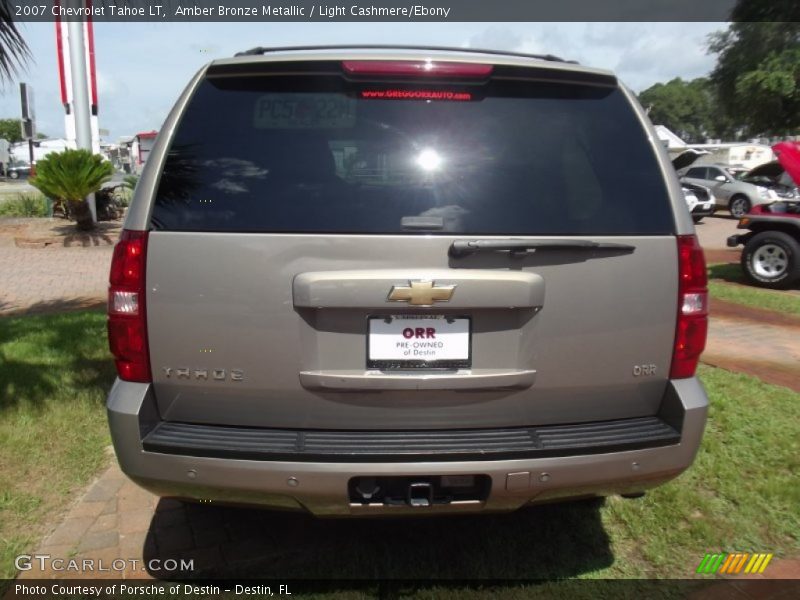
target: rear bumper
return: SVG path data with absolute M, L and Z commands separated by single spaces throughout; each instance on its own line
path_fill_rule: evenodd
M 515 510 L 526 504 L 564 498 L 639 492 L 668 481 L 690 466 L 699 447 L 706 419 L 708 402 L 703 388 L 695 378 L 670 382 L 658 417 L 679 435 L 662 439 L 661 445 L 624 450 L 624 445 L 588 448 L 584 452 L 567 448 L 563 452 L 551 446 L 545 453 L 534 449 L 526 454 L 506 454 L 487 460 L 473 454 L 462 458 L 448 455 L 446 460 L 430 455 L 415 457 L 392 456 L 391 460 L 351 453 L 337 461 L 335 456 L 305 456 L 295 453 L 276 455 L 277 460 L 237 457 L 235 452 L 224 457 L 212 449 L 195 451 L 155 444 L 149 434 L 156 430 L 160 422 L 149 385 L 117 381 L 109 394 L 107 409 L 113 442 L 122 470 L 139 485 L 159 495 L 220 502 L 262 505 L 278 508 L 303 509 L 317 515 L 338 515 L 505 511 Z M 492 480 L 489 495 L 479 500 L 438 504 L 425 508 L 396 505 L 351 503 L 347 486 L 353 477 L 407 476 L 424 478 L 445 475 L 486 475 Z
M 710 201 L 706 203 L 702 203 L 698 204 L 691 209 L 691 214 L 694 216 L 701 217 L 712 216 L 714 213 L 716 208 L 713 202 Z

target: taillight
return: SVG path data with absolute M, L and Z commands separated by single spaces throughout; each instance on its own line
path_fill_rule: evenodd
M 677 322 L 670 377 L 675 379 L 691 377 L 695 374 L 699 358 L 705 347 L 708 323 L 708 298 L 706 266 L 702 249 L 695 235 L 682 235 L 677 237 L 679 265 L 679 289 Z
M 346 74 L 351 75 L 394 76 L 406 76 L 426 78 L 434 77 L 459 78 L 484 78 L 489 76 L 493 69 L 492 65 L 473 63 L 467 63 L 432 61 L 416 61 L 408 60 L 392 61 L 370 60 L 350 60 L 342 62 L 342 67 Z
M 145 297 L 145 273 L 148 232 L 124 230 L 114 250 L 111 267 L 108 303 L 108 332 L 110 349 L 115 359 L 118 376 L 123 380 L 138 382 L 151 382 L 151 376 L 146 324 Z

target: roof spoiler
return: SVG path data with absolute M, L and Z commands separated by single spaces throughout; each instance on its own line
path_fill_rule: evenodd
M 470 53 L 509 56 L 572 64 L 580 64 L 576 61 L 563 59 L 557 56 L 549 54 L 531 54 L 509 51 L 472 48 L 461 48 L 437 46 L 391 45 L 359 44 L 361 45 L 329 45 L 307 46 L 265 47 L 260 46 L 236 53 L 234 57 L 249 56 L 256 56 L 272 52 L 330 50 L 411 50 L 434 51 L 463 52 Z

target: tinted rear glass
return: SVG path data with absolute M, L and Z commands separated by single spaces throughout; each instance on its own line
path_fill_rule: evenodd
M 687 173 L 688 177 L 696 178 L 700 178 L 702 179 L 706 177 L 707 169 L 705 168 L 691 168 Z
M 152 216 L 154 229 L 185 231 L 329 233 L 600 234 L 670 234 L 674 228 L 664 181 L 640 123 L 620 90 L 569 84 L 493 81 L 485 85 L 459 87 L 352 84 L 335 75 L 209 78 L 199 86 L 180 122 L 161 176 Z

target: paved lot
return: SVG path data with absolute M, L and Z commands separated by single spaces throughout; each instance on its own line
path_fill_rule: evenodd
M 36 249 L 18 248 L 8 243 L 0 246 L 0 315 L 21 312 L 56 312 L 60 310 L 88 306 L 96 306 L 104 304 L 107 292 L 109 267 L 113 248 L 109 246 L 82 248 L 51 247 Z
M 704 218 L 700 223 L 696 224 L 696 231 L 702 246 L 707 250 L 727 250 L 726 241 L 729 236 L 735 233 L 742 233 L 735 228 L 739 220 L 730 217 L 726 212 L 722 212 L 719 216 L 715 216 L 710 218 Z M 736 253 L 736 249 L 730 251 Z
M 798 366 L 800 362 L 800 319 L 793 321 L 789 320 L 768 324 L 764 323 L 757 311 L 742 310 L 738 305 L 712 301 L 708 340 L 702 360 L 707 364 L 754 375 L 768 382 L 788 387 L 800 393 L 800 378 Z
M 30 185 L 25 178 L 16 180 L 8 179 L 0 180 L 0 204 L 6 200 L 7 200 L 16 198 L 18 194 L 36 194 L 40 193 L 37 189 Z

